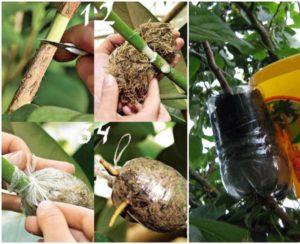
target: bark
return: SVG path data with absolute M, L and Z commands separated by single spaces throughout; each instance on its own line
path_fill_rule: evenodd
M 57 49 L 57 47 L 46 43 L 42 43 L 36 53 L 29 65 L 29 66 L 13 99 L 9 107 L 7 112 L 12 112 L 23 106 L 23 105 L 30 104 L 34 98 L 40 86 L 43 77 L 47 69 L 50 64 Z M 80 2 L 65 2 L 67 3 L 62 3 L 58 6 L 57 13 L 61 15 L 70 19 L 73 15 L 80 4 Z M 57 36 L 61 37 L 65 30 L 66 29 L 61 29 Z M 53 32 L 56 30 L 49 30 Z M 53 40 L 55 41 L 61 41 L 60 40 Z

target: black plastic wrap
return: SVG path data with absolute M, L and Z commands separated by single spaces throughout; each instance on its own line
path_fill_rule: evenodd
M 213 131 L 215 137 L 217 150 L 220 163 L 220 167 L 223 184 L 227 192 L 231 195 L 238 198 L 254 193 L 264 196 L 272 194 L 282 195 L 288 187 L 290 176 L 288 165 L 288 160 L 276 139 L 275 128 L 259 91 L 256 90 L 251 92 L 245 92 L 233 95 L 227 94 L 219 95 L 210 99 L 208 104 Z

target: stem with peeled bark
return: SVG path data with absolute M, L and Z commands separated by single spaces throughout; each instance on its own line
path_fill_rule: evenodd
M 169 78 L 177 85 L 185 91 L 187 90 L 187 79 L 175 69 L 162 57 L 151 49 L 143 39 L 137 32 L 133 30 L 112 10 L 105 21 L 113 21 L 112 27 L 119 33 L 132 45 L 139 51 L 144 54 L 147 55 L 151 63 L 155 66 L 165 75 Z
M 47 69 L 50 64 L 57 49 L 55 46 L 47 43 L 42 43 L 39 48 L 31 62 L 11 103 L 9 107 L 7 112 L 12 112 L 23 106 L 23 105 L 30 104 L 34 98 L 39 88 L 42 79 Z M 46 35 L 46 39 L 52 41 L 59 42 L 63 34 L 67 27 L 69 21 L 79 6 L 81 2 L 66 2 L 62 3 L 58 6 L 57 13 L 47 36 Z

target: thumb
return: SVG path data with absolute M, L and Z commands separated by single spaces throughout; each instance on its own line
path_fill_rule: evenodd
M 160 106 L 160 96 L 159 89 L 158 80 L 154 78 L 149 83 L 148 91 L 147 96 L 144 102 L 144 106 L 143 111 L 147 111 L 147 113 L 153 115 L 157 116 Z M 155 121 L 157 118 L 154 119 L 154 120 Z
M 113 121 L 115 118 L 117 113 L 118 99 L 118 93 L 119 95 L 118 86 L 116 80 L 112 75 L 106 75 L 103 81 L 102 92 L 101 97 L 98 104 L 95 107 L 96 111 L 95 112 L 96 116 L 96 120 L 105 122 L 106 121 Z
M 45 242 L 75 242 L 75 240 L 70 231 L 67 223 L 65 218 L 63 214 L 57 206 L 53 203 L 49 201 L 43 201 L 38 205 L 37 212 L 37 218 L 38 224 L 43 234 L 43 235 Z

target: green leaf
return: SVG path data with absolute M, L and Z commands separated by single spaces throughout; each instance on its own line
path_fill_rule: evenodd
M 33 102 L 34 103 L 41 106 L 54 106 L 66 108 L 80 112 L 86 113 L 88 109 L 89 97 L 88 92 L 86 88 L 77 75 L 75 75 L 75 67 L 73 73 L 65 73 L 60 66 L 59 70 L 53 71 L 60 64 L 52 62 L 48 69 L 42 82 L 38 92 Z
M 190 242 L 204 242 L 206 241 L 201 232 L 197 227 L 193 225 L 189 225 L 189 236 Z
M 223 44 L 227 42 L 235 47 L 240 51 L 244 53 L 250 48 L 253 48 L 251 44 L 246 41 L 242 39 L 237 38 L 235 34 L 226 23 L 225 23 L 216 15 L 207 9 L 201 7 L 197 7 L 190 4 L 190 41 L 197 42 L 202 42 L 207 40 L 213 42 L 215 42 Z
M 94 183 L 94 150 L 93 152 L 94 146 L 94 141 L 92 136 L 90 140 L 90 141 L 84 144 L 74 153 L 73 157 L 83 170 L 85 174 L 88 178 L 91 185 L 95 184 Z
M 21 107 L 17 110 L 12 113 L 3 115 L 6 116 L 8 122 L 9 121 L 22 122 L 27 121 L 28 118 L 34 110 L 38 108 L 38 105 L 28 104 Z
M 106 235 L 102 234 L 99 232 L 95 232 L 94 237 L 94 241 L 97 242 L 111 242 L 111 238 L 110 240 Z
M 200 206 L 191 210 L 190 215 L 191 216 L 194 218 L 201 218 L 205 219 L 216 220 L 220 217 L 225 214 L 226 209 L 225 205 L 222 205 L 217 207 L 213 205 L 207 205 L 203 206 Z
M 6 121 L 22 122 L 26 121 L 35 122 L 57 122 L 76 121 L 93 122 L 93 114 L 82 114 L 78 112 L 68 109 L 59 107 L 49 106 L 44 106 L 40 107 L 36 105 L 32 104 L 28 104 L 11 113 L 3 115 L 3 119 Z
M 34 122 L 50 122 L 48 121 L 54 122 L 73 121 L 74 118 L 74 121 L 93 121 L 93 115 L 83 116 L 85 117 L 79 117 L 83 115 L 78 112 L 68 109 L 60 107 L 48 106 L 42 106 L 44 107 L 39 107 L 34 110 L 30 115 L 27 120 L 27 121 Z
M 114 225 L 110 228 L 108 225 L 111 218 L 115 210 L 115 207 L 108 201 L 106 206 L 104 207 L 99 215 L 96 220 L 95 227 L 96 231 L 105 235 L 110 239 L 113 241 L 118 242 L 122 242 L 126 241 L 126 236 L 128 223 L 120 216 L 118 216 L 116 221 Z
M 210 220 L 197 217 L 198 218 L 192 217 L 190 219 L 190 223 L 198 228 L 208 242 L 240 242 L 244 240 L 244 239 L 248 237 L 248 232 L 246 229 L 230 224 L 220 221 Z
M 77 162 L 64 151 L 61 147 L 52 137 L 47 134 L 41 126 L 36 123 L 22 122 L 12 122 L 8 123 L 2 128 L 6 128 L 10 127 L 10 132 L 23 139 L 30 149 L 32 153 L 38 156 L 50 159 L 63 161 L 71 163 L 75 166 L 75 175 L 82 180 L 92 189 L 89 181 L 87 177 Z
M 154 22 L 157 22 L 158 20 L 151 12 L 140 3 L 138 2 L 115 2 L 113 6 L 113 10 L 132 28 L 136 28 L 142 23 L 146 23 L 150 20 Z
M 200 58 L 195 55 L 194 55 L 191 53 L 190 52 L 189 59 L 189 73 L 190 79 L 193 79 L 196 74 L 197 73 L 199 69 L 201 64 L 200 59 Z

